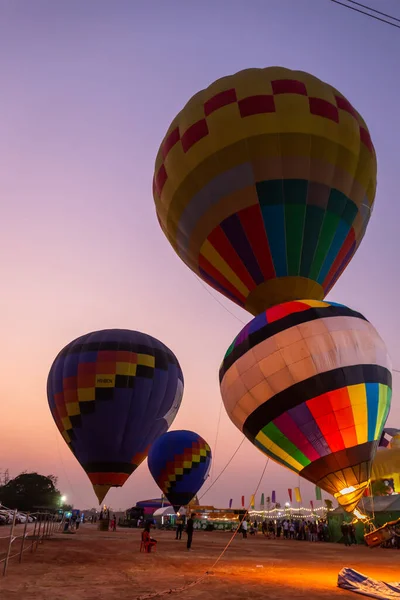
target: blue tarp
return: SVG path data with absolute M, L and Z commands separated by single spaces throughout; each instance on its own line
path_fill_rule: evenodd
M 387 583 L 383 581 L 374 580 L 350 568 L 343 568 L 338 575 L 338 585 L 340 588 L 381 600 L 400 600 L 400 582 L 396 583 Z

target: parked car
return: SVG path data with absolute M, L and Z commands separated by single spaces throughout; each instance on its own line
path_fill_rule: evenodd
M 0 524 L 6 525 L 12 522 L 13 517 L 13 513 L 12 512 L 7 510 L 1 509 L 0 512 L 1 522 Z

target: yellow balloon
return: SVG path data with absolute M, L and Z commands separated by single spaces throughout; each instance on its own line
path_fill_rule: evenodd
M 165 235 L 180 258 L 207 283 L 254 315 L 273 305 L 302 298 L 322 300 L 337 280 L 358 248 L 368 225 L 376 190 L 376 155 L 365 121 L 345 97 L 330 85 L 307 73 L 279 67 L 248 69 L 218 80 L 192 97 L 173 121 L 167 131 L 156 158 L 153 191 L 158 220 Z
M 372 467 L 371 481 L 387 479 L 393 479 L 395 491 L 400 493 L 400 435 L 396 435 L 392 439 L 390 448 L 380 448 L 375 457 Z
M 400 434 L 396 434 L 392 439 L 389 445 L 390 448 L 396 448 L 400 449 Z

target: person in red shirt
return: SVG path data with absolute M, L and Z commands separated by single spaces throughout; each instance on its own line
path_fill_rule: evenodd
M 145 529 L 142 533 L 142 541 L 145 545 L 145 548 L 147 552 L 151 552 L 152 548 L 157 545 L 157 541 L 150 536 L 150 523 L 146 523 Z

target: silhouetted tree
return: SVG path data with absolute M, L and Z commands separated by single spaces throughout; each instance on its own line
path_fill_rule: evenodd
M 9 471 L 8 469 L 4 469 L 6 470 L 3 472 L 0 471 L 0 487 L 7 484 L 9 481 L 10 480 Z
M 0 487 L 0 502 L 7 507 L 12 509 L 16 508 L 22 511 L 33 511 L 40 508 L 55 509 L 59 508 L 61 499 L 60 491 L 56 488 L 57 482 L 57 478 L 53 476 L 44 476 L 37 473 L 22 473 L 13 479 L 9 480 L 7 484 Z

